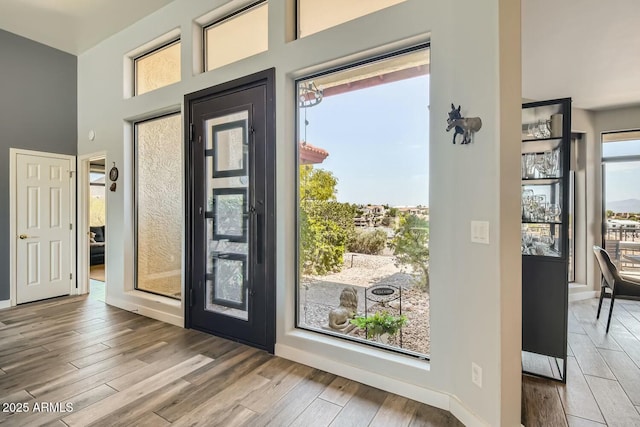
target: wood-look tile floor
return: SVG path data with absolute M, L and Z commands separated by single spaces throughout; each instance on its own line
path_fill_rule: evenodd
M 522 421 L 526 427 L 545 426 L 623 426 L 627 427 L 640 426 L 640 301 L 616 300 L 609 334 L 605 333 L 610 300 L 605 298 L 600 319 L 596 321 L 597 299 L 570 303 L 569 314 L 569 335 L 567 384 L 525 376 L 523 380 Z
M 303 365 L 286 360 L 246 346 L 192 330 L 186 330 L 112 307 L 88 297 L 69 297 L 0 310 L 0 424 L 20 426 L 40 425 L 67 426 L 217 426 L 461 426 L 459 422 L 447 412 Z

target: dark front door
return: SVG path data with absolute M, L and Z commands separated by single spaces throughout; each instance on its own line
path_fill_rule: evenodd
M 189 295 L 186 311 L 187 326 L 248 344 L 272 352 L 275 338 L 274 233 L 275 222 L 274 189 L 275 168 L 273 90 L 273 69 L 185 96 L 187 128 L 190 155 L 187 162 L 188 186 L 188 240 L 187 261 L 189 265 L 187 284 Z

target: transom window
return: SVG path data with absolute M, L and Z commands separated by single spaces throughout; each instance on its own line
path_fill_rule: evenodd
M 204 28 L 205 72 L 240 60 L 268 50 L 268 4 L 265 0 L 253 4 L 209 25 Z
M 179 38 L 150 52 L 144 54 L 134 59 L 135 89 L 134 91 L 135 95 L 140 95 L 148 92 L 180 81 L 181 77 L 180 52 L 181 47 Z
M 406 0 L 351 0 L 347 1 L 343 0 L 298 0 L 298 37 L 301 38 L 352 20 L 388 7 L 404 2 Z

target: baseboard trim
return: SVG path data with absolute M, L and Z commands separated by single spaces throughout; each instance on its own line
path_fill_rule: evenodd
M 585 292 L 580 292 L 570 293 L 569 296 L 569 302 L 573 302 L 591 299 L 593 298 L 597 298 L 599 296 L 599 292 L 595 291 L 583 291 Z
M 180 327 L 184 327 L 184 322 L 182 317 L 140 305 L 119 299 L 111 297 L 107 294 L 106 299 L 106 304 L 114 306 L 118 308 L 138 314 Z
M 4 301 L 0 301 L 0 309 L 10 308 L 11 306 L 11 300 L 2 300 Z
M 464 425 L 468 427 L 472 426 L 475 427 L 490 427 L 490 425 L 480 418 L 455 396 L 449 396 L 450 400 L 450 412 Z
M 436 391 L 405 382 L 351 365 L 344 364 L 288 345 L 276 344 L 275 349 L 275 355 L 290 360 L 328 372 L 392 393 L 436 407 L 450 412 L 466 426 L 485 427 L 489 425 L 472 412 L 461 402 L 457 398 L 446 393 Z

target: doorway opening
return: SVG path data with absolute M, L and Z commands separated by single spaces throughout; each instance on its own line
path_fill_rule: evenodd
M 106 214 L 106 195 L 105 158 L 101 157 L 90 161 L 89 168 L 89 268 L 89 290 L 91 298 L 104 302 L 106 290 L 105 258 Z
M 89 293 L 89 297 L 99 301 L 106 302 L 107 250 L 106 236 L 107 230 L 106 220 L 107 214 L 106 153 L 101 152 L 79 157 L 78 166 L 79 172 L 78 181 L 79 185 L 78 192 L 78 262 L 79 294 Z

